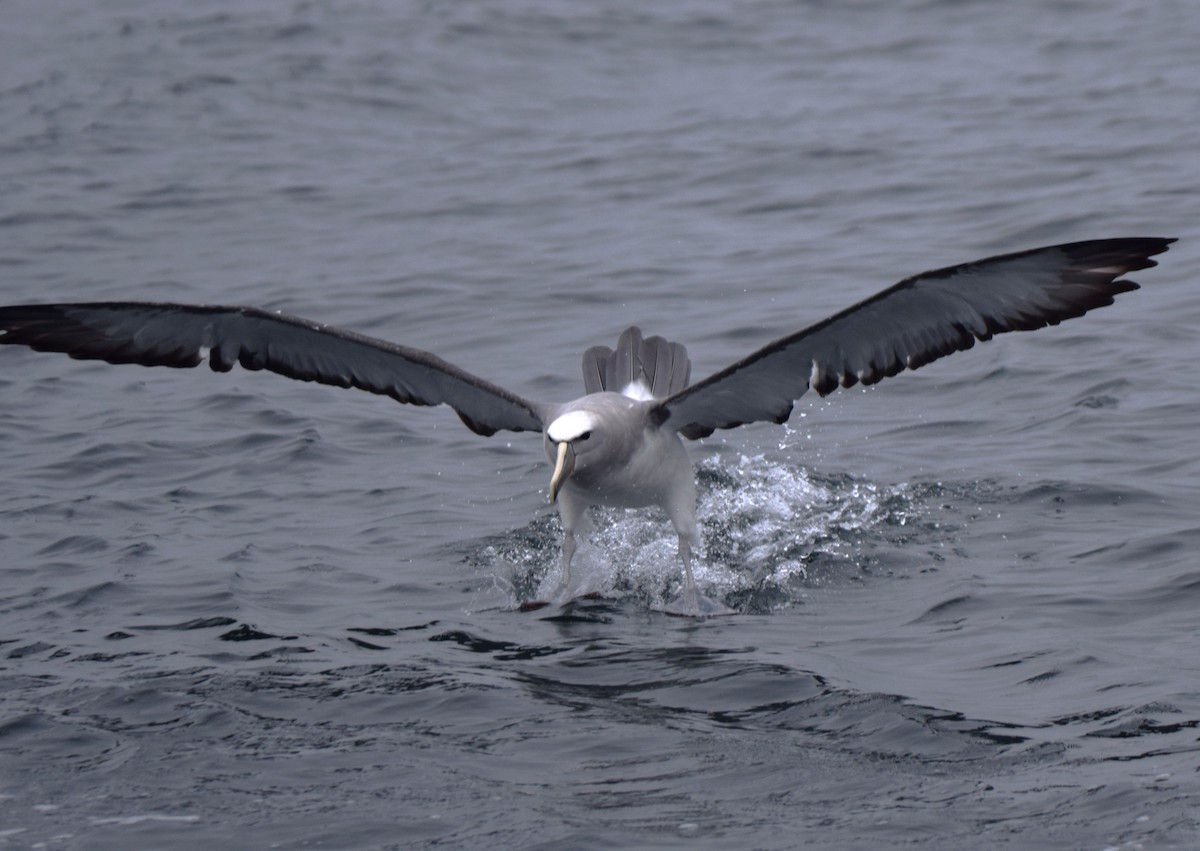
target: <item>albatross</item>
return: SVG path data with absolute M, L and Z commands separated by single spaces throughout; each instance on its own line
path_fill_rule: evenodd
M 796 401 L 810 389 L 824 397 L 839 387 L 871 384 L 990 339 L 996 334 L 1051 326 L 1114 302 L 1114 297 L 1139 287 L 1120 276 L 1157 265 L 1151 257 L 1167 250 L 1171 238 L 1118 238 L 1068 243 L 997 256 L 914 275 L 841 312 L 773 342 L 695 384 L 690 382 L 690 363 L 685 346 L 629 327 L 612 348 L 596 346 L 583 353 L 584 396 L 561 404 L 531 400 L 474 375 L 428 352 L 291 316 L 252 307 L 133 302 L 32 304 L 0 307 L 0 343 L 114 363 L 191 368 L 207 361 L 213 371 L 226 372 L 235 366 L 384 395 L 404 404 L 451 407 L 470 430 L 485 437 L 502 430 L 540 432 L 552 471 L 547 492 L 562 520 L 561 578 L 550 600 L 569 600 L 577 531 L 589 506 L 662 507 L 675 529 L 683 572 L 683 593 L 666 608 L 669 613 L 697 617 L 732 613 L 725 605 L 700 593 L 692 572 L 692 549 L 699 543 L 694 473 L 682 439 L 694 440 L 752 422 L 786 423 Z

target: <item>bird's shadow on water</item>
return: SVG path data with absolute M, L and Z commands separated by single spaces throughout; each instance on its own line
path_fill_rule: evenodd
M 759 455 L 708 458 L 697 464 L 698 512 L 702 542 L 694 572 L 702 591 L 744 614 L 762 614 L 802 604 L 810 589 L 864 581 L 903 568 L 911 561 L 941 560 L 936 550 L 954 537 L 958 525 L 945 512 L 946 502 L 974 501 L 989 483 L 927 483 L 884 485 L 842 474 L 818 472 Z M 676 537 L 665 515 L 656 509 L 592 509 L 592 529 L 582 540 L 574 568 L 585 578 L 585 591 L 646 610 L 662 611 L 683 589 Z M 548 511 L 520 529 L 476 541 L 463 555 L 491 596 L 514 608 L 529 600 L 543 599 L 560 574 L 561 530 L 557 515 Z

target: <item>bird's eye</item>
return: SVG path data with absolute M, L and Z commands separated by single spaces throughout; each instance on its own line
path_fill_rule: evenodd
M 585 441 L 591 437 L 592 433 L 590 430 L 583 433 L 576 439 L 580 441 Z

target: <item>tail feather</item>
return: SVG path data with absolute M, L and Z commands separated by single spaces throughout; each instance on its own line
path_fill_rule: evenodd
M 621 334 L 615 350 L 602 346 L 592 347 L 585 352 L 583 359 L 583 372 L 585 392 L 590 393 L 605 391 L 621 393 L 636 398 L 665 398 L 687 388 L 690 378 L 690 365 L 685 346 L 671 342 L 659 336 L 644 338 L 639 328 L 631 327 Z
M 612 354 L 612 349 L 602 345 L 589 348 L 583 355 L 583 374 L 585 393 L 590 394 L 601 392 L 605 389 L 606 363 Z
M 626 391 L 636 385 L 642 377 L 643 369 L 641 361 L 641 352 L 643 341 L 640 329 L 636 327 L 630 327 L 620 335 L 614 352 L 608 362 L 608 373 L 606 377 L 606 388 L 612 391 L 629 395 Z M 650 386 L 647 382 L 646 390 L 648 393 Z
M 653 395 L 657 398 L 667 397 L 687 387 L 690 379 L 690 364 L 685 347 L 680 344 L 668 342 L 661 337 L 652 337 L 645 344 L 654 347 L 655 364 L 652 378 L 651 389 Z

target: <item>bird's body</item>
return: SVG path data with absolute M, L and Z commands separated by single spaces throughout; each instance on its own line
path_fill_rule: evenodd
M 658 427 L 653 420 L 654 396 L 642 399 L 651 383 L 634 382 L 626 387 L 630 395 L 604 391 L 589 394 L 563 406 L 554 416 L 544 436 L 546 455 L 555 470 L 551 485 L 551 499 L 557 501 L 564 530 L 562 573 L 557 590 L 549 597 L 556 602 L 575 596 L 570 565 L 576 549 L 575 536 L 588 507 L 595 505 L 629 508 L 657 505 L 665 511 L 679 537 L 679 550 L 685 573 L 685 595 L 667 611 L 677 614 L 694 615 L 729 613 L 725 606 L 698 594 L 691 568 L 691 550 L 699 544 L 694 473 L 685 446 L 676 431 Z M 641 337 L 637 328 L 629 328 L 618 343 L 618 352 Z
M 1125 238 L 1065 244 L 995 257 L 915 275 L 831 317 L 767 345 L 742 360 L 692 385 L 685 347 L 628 328 L 614 348 L 590 348 L 583 357 L 584 396 L 561 405 L 530 400 L 455 367 L 431 353 L 255 308 L 124 302 L 0 306 L 0 344 L 18 344 L 77 357 L 151 366 L 195 367 L 206 360 L 214 371 L 228 371 L 236 362 L 249 369 L 266 369 L 290 377 L 387 395 L 405 404 L 451 406 L 470 429 L 485 436 L 500 430 L 541 431 L 553 471 L 549 491 L 564 523 L 562 578 L 556 597 L 569 596 L 576 532 L 589 505 L 663 507 L 677 532 L 685 574 L 684 594 L 667 611 L 698 616 L 732 611 L 698 593 L 691 570 L 691 551 L 698 542 L 694 475 L 681 438 L 694 439 L 753 421 L 786 422 L 797 399 L 811 388 L 822 395 L 857 383 L 870 384 L 1009 331 L 1040 328 L 1112 303 L 1114 297 L 1139 286 L 1119 276 L 1156 265 L 1151 257 L 1168 249 L 1171 238 Z
M 574 410 L 585 410 L 595 414 L 593 431 L 618 430 L 636 437 L 606 455 L 604 469 L 596 469 L 585 465 L 586 455 L 577 454 L 574 472 L 566 481 L 559 496 L 560 500 L 572 495 L 588 498 L 589 504 L 629 508 L 664 503 L 670 493 L 677 491 L 679 477 L 692 482 L 691 468 L 686 449 L 676 433 L 653 425 L 650 418 L 650 404 L 609 392 L 584 396 L 572 403 Z M 547 454 L 552 464 L 555 460 L 554 442 L 547 436 L 545 440 Z

